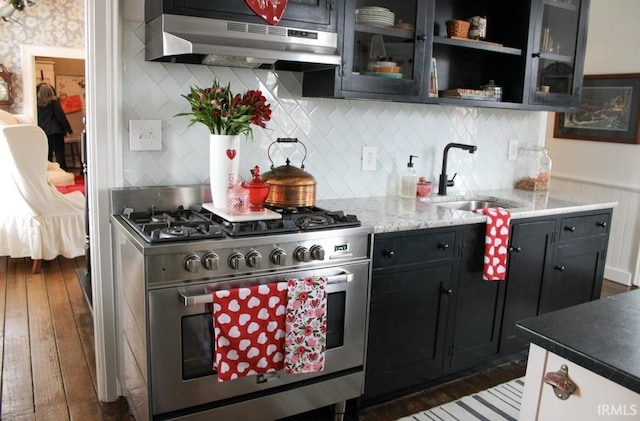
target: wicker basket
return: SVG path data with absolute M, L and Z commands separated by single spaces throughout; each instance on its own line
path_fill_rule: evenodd
M 470 22 L 456 19 L 452 20 L 446 21 L 447 33 L 449 37 L 454 37 L 467 38 L 468 36 L 470 26 Z

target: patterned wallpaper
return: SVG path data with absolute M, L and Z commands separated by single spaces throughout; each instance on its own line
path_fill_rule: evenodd
M 23 10 L 14 12 L 11 17 L 12 21 L 6 21 L 0 20 L 0 61 L 13 75 L 14 103 L 11 110 L 22 110 L 22 60 L 20 46 L 24 44 L 32 45 L 77 48 L 84 48 L 84 0 L 36 0 L 34 5 Z M 0 0 L 0 4 L 4 4 L 8 0 Z

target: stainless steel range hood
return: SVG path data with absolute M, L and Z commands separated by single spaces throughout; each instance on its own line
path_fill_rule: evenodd
M 342 62 L 337 50 L 337 33 L 257 24 L 189 16 L 162 14 L 146 24 L 146 60 L 218 65 L 234 67 L 269 68 L 303 71 L 338 66 Z

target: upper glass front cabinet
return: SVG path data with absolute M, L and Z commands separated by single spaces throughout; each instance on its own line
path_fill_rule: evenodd
M 424 77 L 422 70 L 424 66 L 425 54 L 427 40 L 424 4 L 419 7 L 417 0 L 398 1 L 378 0 L 353 0 L 347 2 L 346 18 L 353 22 L 345 22 L 345 34 L 344 69 L 342 89 L 346 91 L 358 91 L 382 94 L 417 96 L 422 92 Z
M 535 71 L 532 75 L 535 79 L 531 81 L 535 85 L 534 99 L 533 103 L 545 104 L 551 101 L 558 103 L 562 96 L 566 96 L 566 101 L 577 102 L 578 90 L 581 85 L 581 80 L 577 80 L 582 73 L 582 68 L 576 69 L 576 63 L 583 63 L 576 56 L 576 52 L 585 50 L 578 48 L 584 36 L 580 31 L 581 7 L 582 0 L 542 0 L 540 27 L 536 28 L 537 36 L 533 39 L 538 43 L 534 47 L 534 65 Z

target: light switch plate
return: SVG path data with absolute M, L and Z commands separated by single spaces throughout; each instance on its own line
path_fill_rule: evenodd
M 362 171 L 375 171 L 377 166 L 377 146 L 363 146 L 362 153 Z
M 162 150 L 161 120 L 129 120 L 130 147 L 130 151 L 158 151 Z
M 517 140 L 511 140 L 509 141 L 508 152 L 508 160 L 513 161 L 517 159 L 519 145 L 519 141 Z

